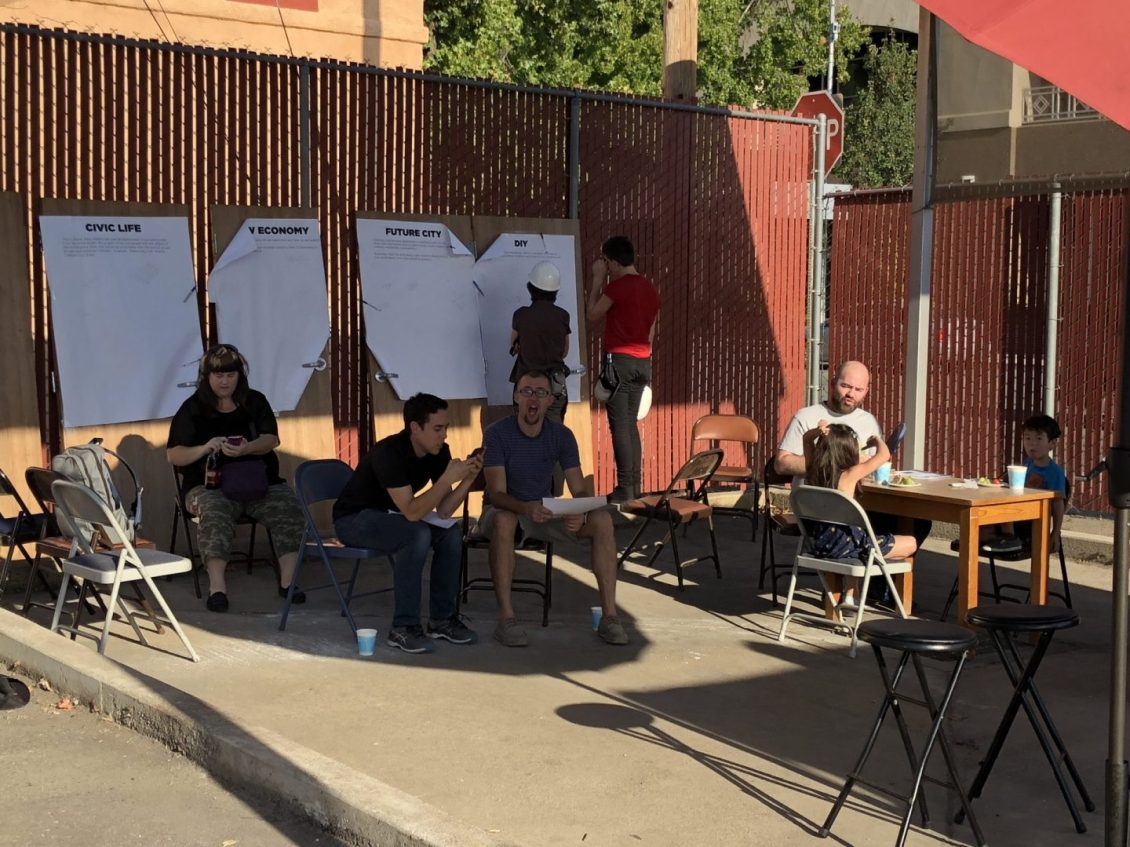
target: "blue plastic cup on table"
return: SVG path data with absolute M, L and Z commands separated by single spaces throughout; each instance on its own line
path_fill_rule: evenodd
M 891 462 L 888 461 L 881 464 L 874 474 L 875 482 L 881 484 L 889 484 L 891 476 L 892 468 Z
M 377 637 L 377 630 L 370 628 L 363 628 L 356 631 L 359 655 L 364 656 L 374 656 Z
M 591 606 L 592 626 L 593 631 L 597 631 L 599 627 L 602 616 L 602 606 Z
M 1027 472 L 1027 468 L 1023 465 L 1009 465 L 1007 469 L 1009 488 L 1015 490 L 1022 490 L 1025 486 Z

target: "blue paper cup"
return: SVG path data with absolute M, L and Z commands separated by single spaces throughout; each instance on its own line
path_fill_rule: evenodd
M 356 631 L 359 655 L 364 656 L 374 656 L 377 637 L 377 630 L 370 628 L 363 628 Z
M 593 631 L 597 631 L 599 627 L 602 616 L 602 606 L 591 606 L 592 626 Z
M 1008 484 L 1010 489 L 1021 490 L 1025 487 L 1027 468 L 1023 465 L 1009 465 L 1007 469 L 1008 475 Z
M 891 462 L 888 461 L 879 466 L 879 468 L 875 470 L 874 477 L 875 481 L 880 484 L 889 484 L 892 469 Z

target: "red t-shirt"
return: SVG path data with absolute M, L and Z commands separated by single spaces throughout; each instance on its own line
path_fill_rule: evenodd
M 606 352 L 626 354 L 638 358 L 648 358 L 651 354 L 649 335 L 651 327 L 658 313 L 660 304 L 658 291 L 652 283 L 641 275 L 633 274 L 623 276 L 608 283 L 603 292 L 613 303 L 606 315 L 604 345 Z

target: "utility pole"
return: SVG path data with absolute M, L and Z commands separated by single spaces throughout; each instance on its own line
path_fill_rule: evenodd
M 836 15 L 836 0 L 830 0 L 830 23 L 828 35 L 828 56 L 826 84 L 826 89 L 830 94 L 833 90 L 834 74 L 835 52 L 835 44 L 838 38 L 839 26 Z
M 698 0 L 665 0 L 663 20 L 664 29 L 663 78 L 663 97 L 667 100 L 690 103 L 695 102 L 697 95 L 697 49 L 698 27 Z

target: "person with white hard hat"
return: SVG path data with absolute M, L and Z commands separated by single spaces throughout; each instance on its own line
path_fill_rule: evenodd
M 517 356 L 509 380 L 516 385 L 523 374 L 533 371 L 545 373 L 550 377 L 553 400 L 546 416 L 563 424 L 567 402 L 566 380 L 569 370 L 564 361 L 569 349 L 571 329 L 569 312 L 554 304 L 561 285 L 560 271 L 552 262 L 543 261 L 537 263 L 531 270 L 527 285 L 531 300 L 530 305 L 518 308 L 512 316 L 511 354 Z

